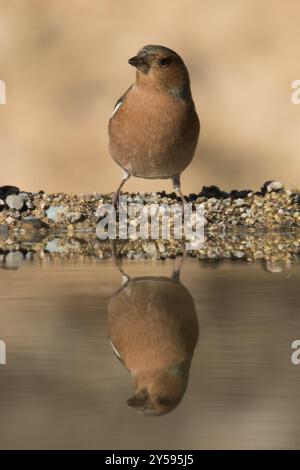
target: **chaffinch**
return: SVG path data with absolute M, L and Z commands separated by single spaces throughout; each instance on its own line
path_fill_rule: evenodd
M 121 189 L 126 181 L 132 176 L 153 179 L 162 179 L 171 178 L 176 192 L 183 199 L 180 183 L 181 172 L 188 166 L 193 157 L 197 143 L 200 129 L 200 125 L 192 97 L 188 70 L 180 56 L 168 47 L 149 45 L 142 48 L 135 57 L 130 58 L 128 63 L 136 68 L 136 81 L 117 102 L 109 122 L 110 154 L 123 170 L 123 179 L 113 198 L 113 203 L 117 203 Z
M 113 351 L 132 375 L 134 379 L 134 394 L 128 399 L 127 404 L 133 407 L 145 416 L 158 416 L 169 412 L 176 408 L 181 401 L 188 385 L 190 366 L 198 339 L 199 329 L 198 321 L 193 298 L 186 288 L 180 283 L 179 272 L 174 272 L 173 278 L 159 277 L 150 277 L 128 278 L 122 288 L 111 298 L 108 308 L 108 331 Z

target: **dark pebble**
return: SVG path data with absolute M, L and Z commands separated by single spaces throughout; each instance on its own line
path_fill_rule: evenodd
M 275 180 L 270 180 L 266 182 L 265 182 L 261 188 L 261 193 L 259 193 L 263 196 L 265 196 L 266 195 L 268 191 L 268 186 Z
M 265 182 L 261 189 L 261 195 L 264 196 L 267 194 L 269 188 L 268 188 L 270 184 L 275 182 L 275 180 L 271 180 L 266 182 Z M 283 188 L 273 189 L 272 187 L 271 192 L 280 192 L 284 189 Z
M 174 192 L 167 194 L 166 196 L 171 199 L 177 199 L 177 194 Z
M 249 193 L 253 192 L 252 191 L 248 189 L 246 190 L 233 190 L 229 193 L 229 197 L 232 199 L 243 199 L 247 197 Z
M 8 197 L 7 196 L 15 194 L 19 194 L 20 190 L 18 187 L 7 185 L 0 187 L 0 199 L 4 200 Z
M 297 195 L 294 195 L 292 199 L 293 203 L 300 204 L 300 194 L 295 194 Z
M 216 186 L 212 185 L 214 186 L 203 186 L 201 191 L 198 196 L 199 197 L 214 198 L 218 199 L 227 198 L 229 197 L 229 193 L 226 192 L 221 190 Z
M 194 193 L 191 193 L 188 197 L 187 199 L 190 201 L 195 201 L 197 199 L 198 195 Z

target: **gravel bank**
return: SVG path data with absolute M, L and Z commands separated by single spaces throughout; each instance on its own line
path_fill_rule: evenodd
M 260 229 L 294 229 L 300 227 L 300 190 L 286 190 L 281 182 L 271 181 L 265 183 L 259 191 L 243 190 L 234 190 L 229 193 L 221 190 L 215 186 L 203 187 L 199 194 L 191 194 L 186 197 L 187 202 L 203 205 L 206 219 L 206 228 L 209 230 L 245 228 Z M 47 194 L 42 191 L 37 193 L 25 192 L 14 186 L 2 186 L 0 190 L 0 223 L 3 230 L 19 229 L 30 230 L 46 230 L 50 229 L 79 230 L 95 229 L 100 217 L 101 205 L 111 202 L 111 195 L 104 195 L 99 193 L 75 195 L 70 195 L 61 193 Z M 165 204 L 170 206 L 180 201 L 174 193 L 159 192 L 161 193 L 149 193 L 127 194 L 128 202 Z
M 200 193 L 186 196 L 186 201 L 203 205 L 206 221 L 204 246 L 198 250 L 190 251 L 190 255 L 204 261 L 215 262 L 226 259 L 241 260 L 250 262 L 259 261 L 269 266 L 268 270 L 276 270 L 298 260 L 300 249 L 300 190 L 285 190 L 281 182 L 265 182 L 260 191 L 254 192 L 249 190 L 225 192 L 214 186 L 204 187 Z M 111 243 L 99 240 L 96 235 L 102 205 L 111 201 L 111 196 L 98 193 L 87 195 L 47 194 L 43 192 L 33 193 L 22 191 L 13 186 L 0 187 L 0 267 L 15 267 L 25 262 L 52 260 L 58 258 L 66 258 L 81 259 L 85 257 L 93 257 L 97 259 L 106 259 L 112 256 Z M 131 238 L 117 244 L 121 256 L 133 259 L 166 259 L 175 257 L 183 253 L 183 244 L 175 239 L 150 241 Z M 171 206 L 177 202 L 175 193 L 167 194 L 162 192 L 158 193 L 128 195 L 128 202 L 136 202 L 144 204 L 156 203 Z M 133 216 L 129 223 L 134 223 L 138 220 Z

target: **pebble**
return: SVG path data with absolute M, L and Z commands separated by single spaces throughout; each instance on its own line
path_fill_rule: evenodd
M 24 259 L 23 253 L 19 251 L 14 251 L 16 252 L 10 252 L 6 255 L 5 260 L 5 264 L 9 267 L 17 267 L 21 265 Z
M 235 251 L 233 254 L 234 257 L 240 259 L 244 257 L 245 255 L 245 253 L 241 251 Z
M 0 239 L 5 240 L 8 238 L 9 234 L 8 228 L 7 225 L 3 224 L 0 224 Z
M 5 201 L 9 208 L 12 209 L 18 210 L 22 209 L 22 208 L 24 204 L 24 200 L 19 195 L 15 195 L 14 194 L 7 196 L 7 197 Z
M 50 220 L 56 221 L 59 215 L 63 214 L 65 210 L 65 207 L 63 206 L 52 206 L 45 211 L 47 216 Z
M 239 207 L 244 205 L 245 203 L 244 199 L 239 198 L 235 200 L 234 201 L 234 205 L 238 206 Z
M 283 190 L 284 189 L 284 185 L 279 181 L 271 181 L 267 186 L 267 192 L 270 192 L 268 193 L 275 191 Z
M 12 225 L 14 222 L 14 218 L 10 216 L 8 216 L 5 220 L 8 226 Z
M 29 210 L 34 208 L 34 206 L 31 200 L 27 200 L 25 203 L 26 206 Z
M 156 244 L 153 242 L 147 242 L 142 245 L 144 252 L 148 254 L 151 259 L 156 258 L 157 251 Z
M 34 230 L 45 229 L 45 230 L 49 228 L 48 224 L 47 224 L 39 219 L 38 219 L 34 217 L 31 216 L 23 218 L 19 225 L 19 228 L 26 230 Z
M 65 248 L 63 244 L 61 243 L 61 239 L 57 238 L 53 238 L 55 239 L 49 241 L 46 245 L 45 250 L 51 253 L 63 253 L 65 252 Z
M 71 223 L 75 223 L 79 221 L 81 219 L 82 215 L 80 212 L 68 212 L 66 216 L 67 220 Z
M 17 195 L 24 201 L 27 201 L 29 198 L 29 194 L 25 192 L 21 192 Z

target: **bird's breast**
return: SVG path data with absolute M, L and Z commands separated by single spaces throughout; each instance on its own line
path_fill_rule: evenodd
M 150 93 L 134 91 L 128 93 L 124 102 L 111 119 L 109 127 L 110 141 L 110 151 L 113 158 L 125 169 L 134 176 L 139 176 L 147 178 L 168 178 L 181 172 L 190 162 L 193 156 L 197 142 L 199 131 L 199 121 L 193 103 L 177 99 L 167 93 Z

